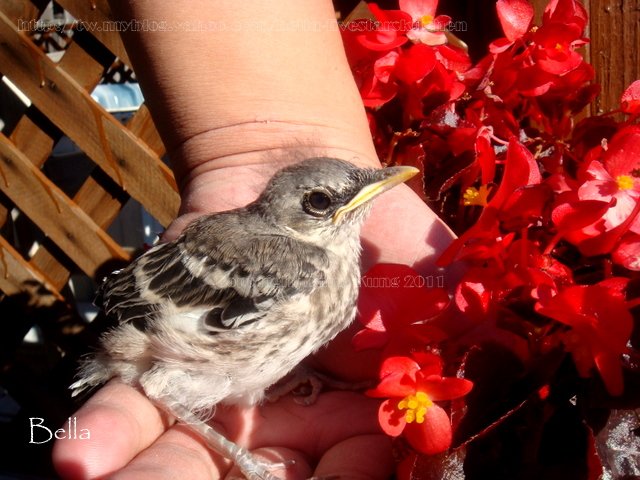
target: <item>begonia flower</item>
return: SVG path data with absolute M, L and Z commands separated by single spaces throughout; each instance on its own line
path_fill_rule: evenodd
M 610 395 L 620 395 L 623 391 L 621 355 L 627 352 L 627 346 L 633 327 L 633 319 L 625 303 L 623 288 L 628 280 L 623 278 L 613 278 L 594 285 L 583 285 L 571 286 L 560 291 L 556 295 L 540 299 L 535 308 L 537 312 L 572 328 L 561 336 L 566 348 L 571 353 L 579 373 L 582 377 L 589 377 L 593 368 L 597 369 Z
M 374 29 L 365 29 L 361 32 L 356 32 L 356 39 L 361 45 L 370 50 L 377 51 L 390 51 L 402 45 L 408 41 L 406 34 L 411 28 L 411 16 L 400 10 L 383 10 L 374 3 L 367 4 L 376 21 Z
M 542 27 L 538 30 L 534 36 L 534 40 L 536 47 L 533 51 L 533 57 L 538 67 L 545 72 L 554 75 L 563 75 L 577 68 L 583 61 L 583 57 L 575 49 L 585 44 L 581 37 L 581 31 L 576 27 L 572 28 L 564 24 L 549 24 Z
M 619 225 L 628 218 L 640 199 L 640 177 L 638 173 L 640 166 L 640 126 L 631 126 L 620 130 L 607 144 L 606 150 L 602 152 L 602 161 L 594 160 L 589 163 L 583 176 L 587 180 L 578 188 L 578 196 L 580 200 L 597 200 L 607 202 L 614 200 L 613 204 L 602 217 L 602 226 L 594 225 L 594 234 L 610 230 Z M 630 231 L 640 234 L 640 218 L 636 218 L 629 227 Z
M 450 17 L 443 15 L 436 16 L 436 12 L 438 4 L 438 0 L 399 0 L 400 9 L 410 15 L 414 26 L 407 33 L 407 37 L 415 43 L 420 43 L 433 46 L 446 44 L 447 40 L 445 32 L 447 26 L 451 21 Z
M 384 432 L 393 437 L 403 435 L 412 447 L 421 453 L 432 454 L 443 452 L 451 446 L 452 432 L 451 422 L 447 413 L 437 402 L 456 399 L 464 396 L 472 390 L 473 383 L 467 379 L 442 376 L 442 360 L 438 355 L 426 353 L 420 356 L 420 362 L 408 357 L 389 357 L 382 363 L 380 374 L 380 382 L 375 389 L 367 391 L 367 395 L 379 398 L 388 398 L 379 407 L 379 422 Z
M 443 332 L 437 328 L 423 323 L 442 312 L 450 302 L 449 297 L 444 288 L 438 286 L 435 278 L 426 278 L 421 276 L 414 270 L 406 265 L 394 264 L 377 264 L 363 276 L 358 303 L 358 319 L 365 328 L 354 335 L 353 344 L 357 350 L 369 348 L 382 348 L 392 342 L 391 349 L 396 350 L 401 346 L 406 349 L 411 344 L 426 345 L 431 340 L 441 341 L 445 336 Z

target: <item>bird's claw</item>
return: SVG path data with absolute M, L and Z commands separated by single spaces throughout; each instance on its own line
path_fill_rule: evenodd
M 235 463 L 247 480 L 281 480 L 281 478 L 270 472 L 277 470 L 283 470 L 295 464 L 295 460 L 290 460 L 279 462 L 272 462 L 265 460 L 259 459 L 249 452 L 243 450 L 234 460 Z
M 318 371 L 304 365 L 300 365 L 291 372 L 280 381 L 271 387 L 266 393 L 266 399 L 271 402 L 275 402 L 282 397 L 290 393 L 292 394 L 296 403 L 305 406 L 309 406 L 315 404 L 319 395 L 325 387 L 335 390 L 348 391 L 358 391 L 373 387 L 372 382 L 368 381 L 360 382 L 344 381 Z

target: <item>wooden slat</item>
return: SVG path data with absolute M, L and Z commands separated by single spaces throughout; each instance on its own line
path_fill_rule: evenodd
M 6 0 L 1 4 L 1 8 L 5 15 L 19 28 L 29 24 L 30 21 L 34 21 L 39 17 L 40 13 L 39 8 L 32 2 L 20 0 Z M 9 210 L 3 205 L 0 208 L 0 226 L 4 226 L 5 223 L 8 217 Z M 24 115 L 20 121 L 21 123 L 24 118 Z M 28 119 L 27 122 L 31 123 Z
M 100 228 L 71 200 L 57 187 L 46 178 L 4 135 L 0 134 L 0 188 L 16 205 L 24 213 L 60 247 L 84 272 L 91 276 L 101 264 L 114 258 L 127 260 L 129 255 Z
M 42 273 L 32 268 L 12 246 L 0 235 L 0 290 L 10 295 L 22 292 L 25 282 L 35 281 L 43 285 L 55 295 L 59 298 L 62 298 L 55 288 L 51 286 L 45 277 Z
M 33 120 L 29 114 L 25 114 L 20 119 L 10 136 L 11 141 L 28 157 L 35 166 L 41 167 L 50 155 L 53 148 L 54 144 L 57 139 L 44 132 Z M 35 109 L 32 105 L 29 109 Z
M 99 179 L 100 172 L 94 172 L 84 183 L 73 199 L 75 203 L 79 206 L 100 226 L 105 229 L 110 225 L 117 216 L 129 197 L 121 191 L 117 191 L 110 193 L 105 190 Z
M 145 104 L 143 104 L 126 125 L 129 130 L 136 135 L 139 139 L 143 141 L 160 157 L 164 155 L 166 151 L 164 144 L 159 135 L 149 111 Z
M 16 30 L 14 25 L 0 12 L 0 64 L 11 67 L 6 74 L 38 107 L 110 176 L 145 207 L 161 224 L 166 225 L 175 217 L 179 204 L 177 189 L 171 172 L 145 143 L 141 142 L 102 108 L 63 70 L 59 68 L 37 49 L 26 36 Z
M 115 29 L 117 24 L 113 22 L 110 9 L 106 0 L 56 0 L 60 5 L 82 23 L 81 25 L 127 65 L 131 66 L 131 64 L 120 36 Z
M 60 291 L 64 288 L 69 279 L 71 272 L 45 245 L 40 245 L 39 247 L 33 256 L 29 261 L 29 265 L 33 268 L 43 272 L 46 272 L 48 280 L 53 287 Z
M 15 23 L 17 27 L 23 27 L 22 23 L 28 24 L 30 20 L 34 20 L 38 18 L 40 14 L 39 8 L 31 1 L 17 0 L 2 0 L 1 6 L 3 13 Z

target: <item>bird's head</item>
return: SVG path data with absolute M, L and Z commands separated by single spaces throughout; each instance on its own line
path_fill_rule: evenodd
M 284 169 L 275 174 L 256 203 L 256 207 L 261 210 L 266 219 L 302 239 L 323 245 L 344 235 L 358 236 L 361 225 L 370 209 L 373 199 L 382 193 L 414 176 L 419 171 L 415 168 L 406 166 L 393 167 L 382 169 L 363 169 L 344 161 L 328 158 L 314 158 Z

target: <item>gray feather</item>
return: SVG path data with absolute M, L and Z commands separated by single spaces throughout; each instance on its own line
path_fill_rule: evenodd
M 126 268 L 112 275 L 105 280 L 99 291 L 99 304 L 107 314 L 122 323 L 135 321 L 151 322 L 165 302 L 171 302 L 178 308 L 211 307 L 204 322 L 209 332 L 239 327 L 251 323 L 264 316 L 272 304 L 295 295 L 308 293 L 324 283 L 328 258 L 324 250 L 314 245 L 301 243 L 283 235 L 263 234 L 256 235 L 255 230 L 262 227 L 254 215 L 249 222 L 247 211 L 236 211 L 223 214 L 205 216 L 193 223 L 176 241 L 154 247 Z M 274 255 L 273 252 L 286 252 L 286 255 Z

